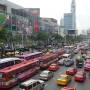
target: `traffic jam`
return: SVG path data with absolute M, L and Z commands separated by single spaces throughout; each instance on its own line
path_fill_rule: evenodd
M 73 46 L 65 46 L 62 48 L 54 50 L 50 50 L 50 52 L 44 53 L 40 52 L 30 53 L 25 53 L 21 55 L 16 55 L 16 57 L 11 57 L 0 59 L 0 90 L 9 90 L 18 85 L 18 89 L 14 89 L 17 90 L 43 90 L 47 87 L 46 83 L 53 78 L 55 73 L 59 70 L 64 71 L 60 69 L 62 68 L 60 67 L 65 67 L 68 69 L 65 72 L 59 75 L 58 76 L 54 83 L 58 86 L 63 86 L 58 90 L 79 90 L 73 84 L 72 86 L 68 85 L 72 80 L 76 81 L 74 82 L 85 83 L 86 77 L 87 79 L 86 74 L 88 73 L 90 78 L 90 58 L 88 54 L 87 55 L 88 49 L 89 47 L 85 45 L 78 45 L 80 46 L 75 45 Z M 31 78 L 34 76 L 39 73 L 40 73 L 38 78 Z M 73 58 L 74 57 L 76 58 Z

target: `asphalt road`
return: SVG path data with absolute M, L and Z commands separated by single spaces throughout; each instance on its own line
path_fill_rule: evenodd
M 63 86 L 58 86 L 56 83 L 56 79 L 57 79 L 59 75 L 65 73 L 65 71 L 66 71 L 68 67 L 62 66 L 60 66 L 60 69 L 54 73 L 54 77 L 50 80 L 46 82 L 46 86 L 44 90 L 61 90 L 59 89 Z M 67 85 L 70 86 L 75 86 L 77 90 L 90 90 L 90 85 L 89 87 L 90 83 L 90 79 L 88 75 L 88 74 L 87 72 L 87 77 L 85 82 L 81 83 L 74 81 L 74 77 L 73 75 L 71 82 Z M 33 77 L 31 78 L 38 79 L 40 73 L 39 73 Z M 15 87 L 10 90 L 19 90 L 18 87 L 18 86 Z M 78 68 L 78 70 L 79 70 L 79 69 Z

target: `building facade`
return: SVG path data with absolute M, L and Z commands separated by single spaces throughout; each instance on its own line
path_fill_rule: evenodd
M 58 33 L 58 31 L 59 27 L 57 23 L 57 20 L 52 18 L 40 18 L 40 30 L 43 31 L 50 33 Z
M 65 36 L 65 32 L 64 25 L 64 21 L 63 17 L 60 21 L 60 24 L 58 34 L 62 36 L 63 38 Z
M 26 45 L 24 44 L 27 44 L 29 41 L 28 37 L 30 37 L 33 32 L 37 32 L 39 31 L 38 18 L 40 15 L 40 9 L 35 9 L 37 8 L 33 9 L 27 9 L 27 10 L 24 8 L 20 6 L 6 0 L 0 0 L 0 29 L 6 28 L 8 31 L 12 32 L 13 36 L 18 35 L 21 39 L 20 43 L 18 44 L 22 44 L 22 47 Z M 38 14 L 38 15 L 35 14 L 39 13 Z

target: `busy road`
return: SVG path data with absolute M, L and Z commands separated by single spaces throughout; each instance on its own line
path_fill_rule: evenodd
M 60 76 L 58 75 L 65 73 L 65 71 L 66 71 L 68 67 L 62 66 L 60 66 L 60 69 L 55 72 L 54 73 L 54 77 L 46 82 L 46 84 L 44 90 L 61 90 L 59 89 L 63 86 L 58 86 L 56 83 L 56 79 Z M 77 82 L 74 80 L 74 76 L 72 76 L 72 80 L 71 81 L 68 85 L 68 86 L 72 86 L 76 87 L 77 90 L 90 90 L 90 85 L 89 87 L 90 83 L 90 79 L 88 73 L 86 73 L 86 78 L 85 82 L 80 83 L 82 82 Z M 33 77 L 32 78 L 37 79 L 39 79 L 39 74 L 40 76 L 41 71 Z M 12 90 L 18 90 L 18 86 L 11 89 Z M 82 68 L 78 68 L 78 70 L 80 69 Z M 75 57 L 74 58 L 75 60 Z M 74 64 L 74 66 L 75 66 L 75 65 Z M 73 66 L 72 65 L 72 67 L 73 67 Z M 30 78 L 30 79 L 31 79 L 31 78 Z

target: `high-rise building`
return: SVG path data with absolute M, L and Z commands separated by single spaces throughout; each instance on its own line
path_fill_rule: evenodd
M 66 35 L 70 34 L 70 30 L 72 29 L 72 13 L 65 13 L 64 16 L 64 24 L 65 34 L 68 34 Z
M 71 13 L 64 13 L 64 27 L 66 35 L 75 36 L 76 34 L 76 9 L 75 0 L 72 0 L 71 7 Z
M 72 0 L 71 7 L 72 19 L 72 29 L 76 30 L 76 11 L 75 0 Z
M 62 36 L 63 38 L 65 36 L 65 32 L 64 25 L 64 21 L 63 17 L 60 21 L 60 24 L 58 34 Z

